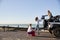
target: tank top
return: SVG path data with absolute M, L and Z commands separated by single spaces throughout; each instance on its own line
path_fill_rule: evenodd
M 32 29 L 29 25 L 27 32 L 31 32 L 32 30 Z

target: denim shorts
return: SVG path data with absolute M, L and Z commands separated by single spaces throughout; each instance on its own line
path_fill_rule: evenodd
M 39 25 L 37 25 L 36 28 L 36 30 L 39 30 Z

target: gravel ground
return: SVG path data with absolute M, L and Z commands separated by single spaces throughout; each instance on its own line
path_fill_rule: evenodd
M 30 38 L 30 35 L 28 38 L 27 35 L 26 31 L 21 31 L 15 32 L 11 31 L 9 32 L 0 32 L 0 40 L 60 40 L 59 38 L 56 38 L 52 36 L 51 35 L 49 32 L 40 32 L 40 35 L 36 35 L 36 36 Z

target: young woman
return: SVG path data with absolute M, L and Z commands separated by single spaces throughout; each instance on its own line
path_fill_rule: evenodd
M 48 10 L 48 14 L 49 20 L 47 21 L 52 22 L 53 20 L 52 19 L 53 17 L 51 12 L 49 11 L 51 10 Z
M 39 31 L 39 21 L 40 21 L 38 17 L 35 18 L 36 24 L 36 28 L 35 29 L 37 30 L 38 36 L 40 34 Z

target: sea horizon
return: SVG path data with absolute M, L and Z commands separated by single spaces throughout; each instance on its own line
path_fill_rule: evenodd
M 18 26 L 22 28 L 28 28 L 28 25 L 30 24 L 0 24 L 0 26 L 5 26 L 14 27 L 18 27 Z M 32 24 L 32 27 L 36 27 L 36 24 Z M 42 23 L 41 25 L 40 23 L 39 27 L 43 27 Z

